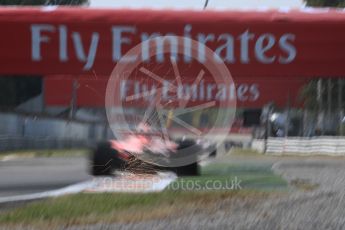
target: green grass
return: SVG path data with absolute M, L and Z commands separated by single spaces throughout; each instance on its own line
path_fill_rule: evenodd
M 112 193 L 104 194 L 80 194 L 44 200 L 39 202 L 29 204 L 23 207 L 17 208 L 1 215 L 0 218 L 0 226 L 12 227 L 19 224 L 32 226 L 43 229 L 76 225 L 94 224 L 100 221 L 109 223 L 118 222 L 132 222 L 178 216 L 198 210 L 206 210 L 211 211 L 217 207 L 215 203 L 233 199 L 256 200 L 263 199 L 270 195 L 285 193 L 287 186 L 286 182 L 279 177 L 273 174 L 269 166 L 241 165 L 234 165 L 222 163 L 213 163 L 202 168 L 201 173 L 202 175 L 198 177 L 189 177 L 179 178 L 161 193 L 135 194 Z M 241 181 L 241 189 L 208 189 L 199 189 L 195 187 L 196 183 L 205 188 L 207 183 L 217 181 L 218 185 L 223 186 L 236 178 Z M 187 184 L 195 184 L 192 188 L 184 186 Z
M 233 148 L 231 151 L 231 155 L 249 156 L 263 156 L 263 154 L 258 152 L 258 151 L 250 149 L 237 148 Z
M 259 190 L 283 190 L 287 189 L 287 183 L 279 176 L 273 174 L 269 165 L 262 165 L 258 166 L 249 164 L 245 165 L 234 165 L 223 163 L 214 163 L 201 168 L 201 177 L 191 177 L 179 178 L 168 187 L 168 189 L 173 190 L 220 190 L 217 188 L 221 187 L 221 190 L 252 189 Z M 240 181 L 239 186 L 233 186 L 236 180 Z
M 0 226 L 13 227 L 17 225 L 31 226 L 42 229 L 71 226 L 72 225 L 78 225 L 93 224 L 101 221 L 110 223 L 119 222 L 131 222 L 147 220 L 177 216 L 197 210 L 206 210 L 210 211 L 215 208 L 216 202 L 232 199 L 251 199 L 255 200 L 267 197 L 269 193 L 253 191 L 226 191 L 204 192 L 166 191 L 160 193 L 138 194 L 81 194 L 51 199 L 31 204 L 0 216 Z

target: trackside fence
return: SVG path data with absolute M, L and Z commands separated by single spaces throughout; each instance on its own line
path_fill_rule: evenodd
M 30 137 L 8 136 L 0 136 L 0 152 L 12 151 L 21 150 L 31 150 L 54 149 L 68 149 L 81 148 L 92 147 L 96 145 L 96 141 L 91 140 L 61 139 L 54 138 L 48 137 Z
M 303 138 L 295 138 L 291 137 L 285 138 L 268 138 L 267 142 L 264 140 L 253 140 L 251 145 L 253 149 L 257 150 L 260 152 L 264 151 L 265 144 L 267 144 L 266 149 L 266 154 L 286 154 L 309 155 L 324 155 L 345 156 L 345 137 L 335 137 L 319 136 L 321 137 Z

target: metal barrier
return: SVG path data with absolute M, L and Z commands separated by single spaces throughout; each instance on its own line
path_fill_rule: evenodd
M 12 136 L 8 137 L 0 136 L 0 152 L 20 150 L 31 150 L 54 149 L 62 149 L 83 148 L 90 147 L 94 146 L 96 141 L 92 140 L 80 140 L 64 139 L 60 139 L 45 137 L 20 137 Z
M 337 137 L 319 136 L 321 137 L 303 138 L 299 137 L 277 138 L 269 138 L 267 141 L 267 147 L 266 154 L 285 154 L 306 155 L 326 155 L 341 156 L 345 156 L 345 137 Z M 263 149 L 265 142 L 264 140 L 253 140 L 252 144 L 252 148 L 259 151 L 259 152 L 263 152 Z

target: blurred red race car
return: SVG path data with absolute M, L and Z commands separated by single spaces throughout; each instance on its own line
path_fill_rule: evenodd
M 175 172 L 178 176 L 199 175 L 199 169 L 198 162 L 200 155 L 208 154 L 210 156 L 216 156 L 216 150 L 215 145 L 207 141 L 196 140 L 183 138 L 174 141 L 169 138 L 165 138 L 161 133 L 152 131 L 151 127 L 145 126 L 138 128 L 137 132 L 132 132 L 126 135 L 119 140 L 110 140 L 100 144 L 93 150 L 91 158 L 91 174 L 97 176 L 108 175 L 112 175 L 115 170 L 129 170 L 135 172 L 148 173 L 157 172 L 161 170 L 166 170 Z M 181 157 L 187 157 L 189 164 L 177 167 L 170 167 L 169 163 Z

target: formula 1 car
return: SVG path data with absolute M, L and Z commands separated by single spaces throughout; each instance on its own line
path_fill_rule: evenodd
M 164 139 L 160 133 L 148 132 L 147 130 L 128 134 L 126 137 L 119 140 L 110 140 L 100 144 L 93 150 L 91 158 L 91 174 L 97 176 L 112 175 L 115 170 L 127 171 L 143 173 L 155 173 L 159 171 L 173 171 L 179 176 L 186 176 L 199 175 L 199 170 L 198 161 L 201 155 L 207 154 L 213 157 L 216 155 L 216 146 L 208 141 L 188 139 L 184 138 L 172 141 Z M 180 158 L 181 157 L 186 157 L 190 163 L 186 165 L 170 167 L 169 162 Z M 150 160 L 145 160 L 145 155 L 148 156 Z M 158 159 L 153 162 L 152 159 Z

